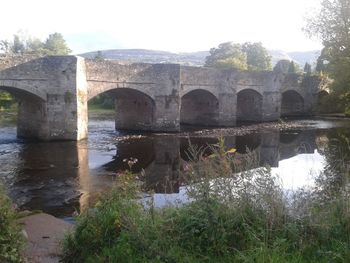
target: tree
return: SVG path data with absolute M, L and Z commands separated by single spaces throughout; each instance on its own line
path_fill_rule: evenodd
M 105 58 L 101 51 L 97 51 L 97 52 L 94 58 L 96 60 L 104 60 Z
M 266 49 L 262 45 L 261 43 L 251 43 L 247 42 L 242 45 L 230 42 L 219 44 L 218 48 L 212 48 L 210 51 L 210 55 L 206 57 L 206 61 L 205 66 L 211 67 L 226 68 L 233 68 L 243 70 L 250 70 L 254 71 L 271 70 L 271 58 L 268 54 Z
M 243 70 L 247 69 L 247 55 L 243 52 L 241 44 L 235 44 L 231 42 L 226 42 L 219 45 L 218 48 L 210 48 L 210 55 L 206 57 L 205 66 L 209 67 L 226 68 L 234 68 Z
M 285 59 L 281 60 L 279 60 L 276 64 L 273 70 L 274 72 L 278 73 L 287 74 L 289 70 L 290 65 L 290 61 Z
M 304 73 L 307 73 L 305 74 L 310 75 L 312 71 L 311 65 L 307 62 L 306 62 L 304 66 Z
M 25 48 L 25 43 L 24 41 L 19 35 L 15 34 L 14 37 L 12 46 L 11 51 L 12 49 L 12 53 L 17 54 L 23 54 L 25 52 L 26 46 Z
M 26 43 L 26 53 L 40 54 L 44 54 L 45 52 L 44 44 L 40 39 L 36 38 L 29 38 Z
M 289 73 L 296 73 L 297 71 L 294 61 L 291 61 L 289 65 L 288 72 Z
M 4 53 L 5 55 L 14 54 L 22 55 L 25 54 L 32 54 L 40 56 L 51 55 L 66 55 L 71 52 L 61 34 L 57 33 L 52 34 L 47 38 L 45 42 L 43 42 L 39 39 L 34 37 L 29 37 L 21 32 L 14 35 L 12 42 L 5 40 L 0 40 L 0 48 Z
M 12 52 L 12 45 L 9 41 L 5 40 L 0 40 L 0 50 L 3 51 L 4 54 L 6 55 Z
M 46 40 L 44 44 L 44 53 L 47 55 L 68 55 L 71 51 L 68 47 L 61 33 L 54 33 L 54 34 L 50 34 L 48 38 Z
M 257 71 L 270 70 L 272 69 L 271 60 L 271 55 L 270 57 L 267 51 L 264 47 L 263 47 L 261 43 L 251 43 L 248 42 L 244 43 L 242 48 L 243 50 L 247 55 L 247 60 L 248 70 Z
M 316 70 L 320 72 L 326 73 L 334 80 L 331 86 L 332 90 L 340 97 L 338 98 L 350 97 L 350 0 L 322 0 L 320 12 L 308 18 L 305 30 L 307 34 L 311 37 L 315 36 L 322 40 L 324 47 L 318 60 Z M 344 99 L 344 107 L 350 110 L 350 106 L 347 99 Z

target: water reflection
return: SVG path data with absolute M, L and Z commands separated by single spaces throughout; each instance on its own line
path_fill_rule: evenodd
M 87 164 L 86 160 L 87 152 L 86 148 L 81 152 L 76 142 L 55 142 L 51 143 L 30 143 L 22 144 L 17 156 L 16 157 L 17 163 L 13 174 L 12 183 L 10 186 L 10 192 L 15 201 L 24 208 L 43 210 L 53 214 L 68 214 L 74 212 L 75 207 L 79 208 L 79 198 L 80 194 L 78 185 L 85 186 L 84 180 L 80 180 L 80 175 L 84 175 Z
M 209 144 L 217 143 L 217 139 L 200 137 L 187 138 L 174 135 L 152 135 L 141 137 L 134 137 L 121 141 L 114 140 L 119 136 L 114 130 L 113 123 L 104 122 L 103 134 L 95 128 L 90 130 L 91 135 L 88 142 L 57 142 L 47 143 L 21 142 L 8 135 L 14 132 L 5 128 L 0 128 L 2 132 L 0 136 L 0 163 L 1 171 L 0 175 L 8 184 L 11 196 L 22 208 L 33 209 L 39 209 L 57 216 L 71 215 L 74 211 L 90 206 L 96 195 L 107 190 L 112 186 L 114 178 L 118 172 L 127 169 L 129 165 L 123 160 L 133 157 L 139 160 L 132 168 L 135 173 L 144 170 L 143 180 L 147 188 L 154 191 L 159 204 L 165 203 L 165 197 L 174 200 L 181 197 L 184 183 L 180 176 L 181 164 L 186 163 L 189 159 L 187 152 L 190 143 L 199 147 L 205 147 Z M 310 130 L 281 132 L 275 131 L 268 131 L 261 133 L 254 133 L 242 136 L 231 136 L 225 137 L 225 148 L 237 148 L 237 159 L 241 158 L 249 152 L 255 152 L 260 158 L 256 166 L 268 165 L 273 167 L 273 173 L 279 173 L 286 189 L 294 189 L 301 186 L 325 183 L 334 188 L 339 187 L 344 182 L 334 175 L 334 170 L 329 164 L 339 159 L 339 155 L 329 152 L 327 145 L 336 138 L 341 139 L 350 138 L 350 134 L 346 129 L 339 135 L 341 128 L 326 130 Z M 329 176 L 318 182 L 314 178 L 326 167 L 332 172 Z M 315 173 L 310 175 L 308 169 L 313 169 Z M 210 149 L 206 147 L 206 153 L 210 155 Z

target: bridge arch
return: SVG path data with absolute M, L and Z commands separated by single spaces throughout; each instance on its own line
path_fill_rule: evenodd
M 219 112 L 219 99 L 212 93 L 206 90 L 202 89 L 195 89 L 197 90 L 192 90 L 185 94 L 181 98 L 180 119 L 180 123 L 184 124 L 193 125 L 199 125 L 210 126 L 217 125 L 217 123 Z
M 90 100 L 95 97 L 101 94 L 108 92 L 113 93 L 118 90 L 133 90 L 133 91 L 142 93 L 149 97 L 153 100 L 155 100 L 155 97 L 152 91 L 155 87 L 152 86 L 152 84 L 146 85 L 147 84 L 139 85 L 135 85 L 128 83 L 124 83 L 118 84 L 105 82 L 97 83 L 93 81 L 88 81 L 88 100 Z
M 302 96 L 297 91 L 293 90 L 288 90 L 282 93 L 281 108 L 281 116 L 295 116 L 302 115 L 304 112 L 304 100 Z
M 16 102 L 18 106 L 17 113 L 17 136 L 23 138 L 33 138 L 37 139 L 45 137 L 44 135 L 47 125 L 47 111 L 46 102 L 44 98 L 38 94 L 32 93 L 27 90 L 16 87 L 6 86 L 0 86 L 0 91 L 6 92 L 10 94 L 14 97 Z
M 115 102 L 115 109 L 116 113 L 115 118 L 115 125 L 116 129 L 121 130 L 150 130 L 154 127 L 156 106 L 154 100 L 148 95 L 140 91 L 134 89 L 126 88 L 117 88 L 113 89 L 108 89 L 108 94 Z
M 262 119 L 262 109 L 263 97 L 260 93 L 253 89 L 243 89 L 237 93 L 237 120 L 240 121 L 261 121 Z
M 42 101 L 46 101 L 47 97 L 46 92 L 43 91 L 36 87 L 36 85 L 28 85 L 28 83 L 14 81 L 8 80 L 0 80 L 0 90 L 2 90 L 10 93 L 13 94 L 18 97 L 20 96 L 24 96 L 28 97 L 29 96 L 36 97 L 42 100 Z

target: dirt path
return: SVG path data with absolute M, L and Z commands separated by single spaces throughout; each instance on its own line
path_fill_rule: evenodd
M 47 214 L 42 213 L 38 214 L 32 215 L 22 218 L 20 221 L 27 236 L 27 246 L 25 250 L 25 257 L 28 263 L 54 263 L 59 262 L 59 258 L 60 248 L 59 244 L 63 237 L 66 232 L 72 230 L 73 226 L 70 224 L 60 219 L 59 219 Z

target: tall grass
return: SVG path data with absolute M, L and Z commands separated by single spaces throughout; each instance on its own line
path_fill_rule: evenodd
M 11 202 L 4 189 L 0 181 L 0 262 L 23 262 L 22 254 L 22 250 L 24 245 L 24 240 L 21 234 L 21 230 L 19 225 L 17 222 L 17 214 L 13 208 Z
M 272 176 L 269 167 L 255 169 L 259 157 L 252 153 L 239 157 L 234 149 L 225 149 L 223 140 L 219 140 L 219 144 L 210 146 L 211 155 L 207 156 L 207 149 L 196 149 L 192 147 L 189 154 L 192 161 L 186 165 L 182 175 L 187 185 L 187 193 L 191 201 L 185 204 L 157 209 L 152 204 L 144 205 L 140 201 L 142 189 L 140 184 L 130 172 L 120 175 L 113 191 L 102 198 L 95 208 L 85 212 L 79 216 L 75 233 L 68 235 L 63 245 L 63 262 L 294 262 L 348 262 L 350 258 L 350 210 L 349 195 L 347 187 L 338 193 L 336 198 L 328 199 L 321 199 L 322 186 L 314 191 L 301 191 L 291 196 L 286 196 L 276 177 Z

